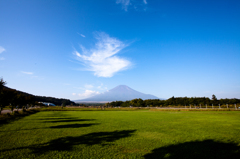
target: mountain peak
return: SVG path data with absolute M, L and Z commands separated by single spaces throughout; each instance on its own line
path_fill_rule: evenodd
M 92 97 L 87 98 L 82 100 L 77 100 L 76 102 L 90 101 L 92 102 L 107 101 L 111 102 L 112 101 L 123 101 L 130 100 L 138 98 L 140 98 L 144 100 L 147 99 L 160 99 L 157 97 L 149 94 L 145 94 L 137 91 L 125 85 L 118 85 L 118 86 L 106 92 L 96 95 Z
M 129 86 L 126 85 L 119 85 L 114 88 L 119 87 L 125 87 L 125 88 Z
M 132 89 L 126 85 L 119 85 L 114 88 L 110 90 L 134 90 Z

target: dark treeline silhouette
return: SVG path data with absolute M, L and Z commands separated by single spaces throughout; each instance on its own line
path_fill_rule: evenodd
M 52 103 L 56 105 L 60 105 L 64 103 L 66 105 L 76 105 L 75 102 L 73 102 L 68 99 L 64 99 L 60 98 L 62 99 L 51 97 L 39 96 L 35 96 L 35 101 L 48 102 Z
M 190 106 L 188 105 L 195 106 L 193 105 L 200 106 L 204 106 L 207 104 L 208 106 L 213 104 L 215 106 L 221 105 L 232 104 L 240 104 L 240 99 L 235 99 L 237 98 L 231 99 L 222 99 L 218 100 L 214 94 L 212 97 L 212 99 L 210 99 L 207 97 L 174 97 L 174 96 L 166 100 L 154 99 L 143 100 L 139 98 L 140 99 L 134 99 L 130 101 L 124 101 L 126 102 L 120 101 L 116 101 L 109 103 L 106 104 L 106 106 L 116 106 L 127 107 L 131 106 L 136 107 L 157 107 L 176 106 Z
M 40 105 L 42 104 L 37 102 L 43 102 L 52 103 L 56 105 L 63 105 L 61 104 L 68 105 L 75 105 L 77 104 L 73 102 L 68 99 L 60 99 L 52 97 L 38 96 L 33 95 L 28 93 L 22 92 L 5 86 L 6 84 L 6 82 L 2 79 L 0 79 L 0 108 L 11 105 L 12 107 L 12 109 L 17 106 L 20 107 L 28 105 L 31 106 L 36 105 Z

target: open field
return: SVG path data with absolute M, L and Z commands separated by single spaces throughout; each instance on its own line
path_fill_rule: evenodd
M 155 111 L 143 110 L 141 111 L 42 111 L 4 125 L 0 126 L 0 158 L 171 158 L 240 158 L 240 111 Z

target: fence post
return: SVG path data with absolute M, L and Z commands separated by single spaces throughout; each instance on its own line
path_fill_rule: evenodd
M 213 103 L 212 105 L 212 110 L 213 108 Z
M 206 110 L 207 108 L 207 103 L 206 105 Z
M 236 104 L 235 105 L 235 109 L 237 109 Z
M 200 110 L 201 108 L 201 103 L 200 105 Z
M 227 110 L 228 108 L 228 104 L 226 104 L 227 106 Z
M 190 105 L 190 110 L 191 108 L 191 103 Z
M 220 108 L 220 103 L 219 105 L 219 110 Z

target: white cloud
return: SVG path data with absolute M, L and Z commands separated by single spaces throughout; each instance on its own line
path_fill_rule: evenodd
M 76 94 L 77 93 L 73 93 L 71 94 L 75 96 Z
M 5 48 L 4 49 L 1 45 L 0 48 L 0 54 L 5 51 L 6 51 Z
M 0 57 L 0 60 L 5 60 L 5 58 L 4 57 Z
M 21 73 L 26 75 L 32 79 L 43 80 L 46 78 L 42 76 L 38 76 L 36 75 L 32 72 L 21 71 Z
M 33 72 L 30 72 L 20 71 L 24 74 L 33 75 Z
M 122 8 L 126 11 L 128 10 L 128 6 L 131 4 L 130 1 L 131 0 L 117 0 L 116 3 L 118 4 L 122 4 Z
M 115 38 L 109 37 L 110 36 L 102 32 L 96 34 L 96 39 L 99 41 L 95 44 L 95 48 L 88 50 L 87 50 L 82 46 L 81 45 L 82 53 L 82 54 L 76 51 L 74 53 L 77 57 L 78 60 L 83 62 L 89 68 L 86 70 L 93 71 L 95 76 L 102 77 L 112 77 L 115 73 L 128 68 L 130 66 L 131 62 L 125 59 L 115 56 L 118 53 L 124 48 L 127 46 L 127 45 Z
M 103 83 L 101 83 L 101 85 L 98 86 L 97 89 L 102 90 L 107 90 L 107 87 L 103 85 Z
M 76 33 L 83 37 L 85 38 L 85 35 L 78 33 Z
M 101 83 L 101 85 L 96 88 L 101 89 L 103 85 L 103 83 Z
M 90 89 L 94 87 L 94 86 L 89 84 L 85 84 L 84 86 L 86 89 Z
M 146 6 L 147 4 L 147 0 L 143 0 L 142 2 L 130 0 L 116 0 L 117 5 L 118 4 L 121 4 L 122 5 L 122 9 L 125 9 L 123 10 L 128 11 L 129 6 L 132 5 L 132 7 L 136 10 L 143 10 L 141 9 L 143 6 L 143 2 Z M 142 9 L 145 10 L 147 9 Z
M 81 94 L 78 94 L 78 96 L 82 99 L 90 97 L 95 95 L 100 94 L 99 92 L 90 90 L 85 90 L 85 92 Z

